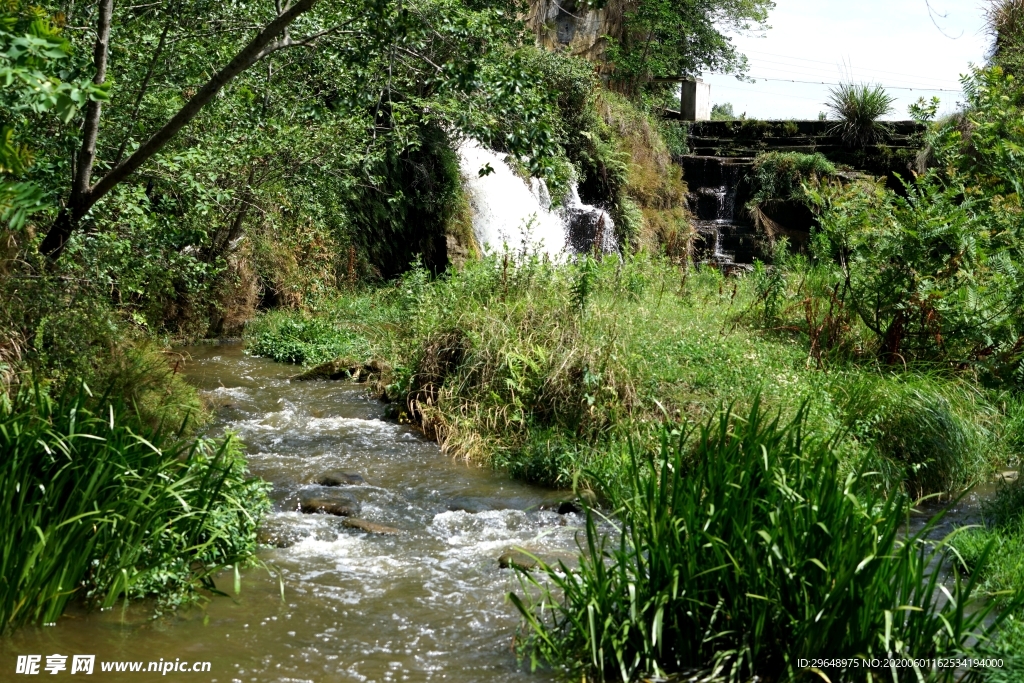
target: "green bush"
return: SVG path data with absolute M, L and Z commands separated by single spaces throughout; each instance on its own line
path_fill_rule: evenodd
M 805 432 L 805 408 L 788 425 L 769 418 L 756 401 L 746 419 L 727 413 L 703 426 L 691 446 L 688 430 L 663 434 L 660 455 L 642 455 L 632 450 L 619 477 L 606 486 L 619 540 L 612 543 L 595 510 L 590 510 L 578 568 L 540 564 L 541 577 L 521 574 L 528 597 L 511 596 L 527 623 L 524 650 L 535 666 L 544 661 L 599 680 L 635 681 L 640 675 L 701 674 L 725 681 L 816 679 L 823 674 L 830 680 L 953 680 L 958 673 L 949 668 L 871 668 L 870 658 L 901 657 L 926 658 L 969 653 L 975 638 L 989 636 L 1004 618 L 975 591 L 975 579 L 962 580 L 943 545 L 926 542 L 937 520 L 908 538 L 903 529 L 911 505 L 901 494 L 880 500 L 855 474 L 842 479 L 831 442 Z M 799 661 L 824 657 L 850 661 L 813 670 Z M 940 599 L 940 578 L 949 572 L 949 599 Z
M 147 427 L 121 400 L 91 397 L 86 386 L 51 399 L 39 386 L 21 388 L 14 398 L 0 404 L 0 504 L 6 512 L 0 524 L 0 632 L 28 623 L 54 623 L 71 599 L 109 608 L 120 596 L 156 595 L 167 605 L 194 597 L 199 589 L 213 589 L 212 574 L 229 566 L 252 561 L 256 545 L 256 526 L 268 505 L 265 484 L 246 478 L 245 462 L 236 441 L 230 436 L 219 441 L 185 439 L 170 426 Z
M 795 152 L 766 152 L 755 157 L 750 177 L 752 197 L 748 203 L 748 207 L 758 206 L 777 201 L 806 201 L 807 196 L 803 188 L 804 183 L 816 183 L 837 176 L 837 167 L 820 153 L 806 154 Z
M 992 469 L 993 461 L 1005 454 L 993 427 L 997 422 L 995 411 L 987 405 L 977 390 L 964 383 L 944 381 L 922 372 L 901 377 L 866 373 L 854 378 L 849 378 L 839 387 L 845 427 L 857 438 L 870 445 L 876 458 L 871 464 L 890 485 L 902 482 L 909 494 L 918 497 L 935 493 L 962 492 L 982 480 Z
M 367 355 L 367 345 L 365 340 L 344 330 L 340 330 L 326 319 L 314 317 L 303 317 L 299 319 L 286 312 L 272 312 L 250 323 L 246 330 L 248 349 L 252 354 L 269 357 L 279 362 L 294 363 L 304 365 L 316 365 L 340 358 L 363 357 Z
M 990 381 L 1015 382 L 1024 376 L 1020 321 L 1024 316 L 1024 278 L 1020 277 L 1024 238 L 1020 217 L 1024 164 L 1018 151 L 1023 141 L 1019 121 L 1024 99 L 1024 86 L 998 68 L 976 70 L 964 83 L 967 105 L 963 114 L 935 125 L 926 136 L 935 165 L 906 185 L 903 197 L 879 184 L 860 182 L 844 188 L 831 184 L 807 190 L 815 206 L 821 229 L 812 241 L 817 258 L 835 263 L 831 290 L 836 304 L 857 317 L 874 336 L 877 353 L 887 363 L 908 363 L 916 359 L 948 361 L 960 367 L 973 367 Z

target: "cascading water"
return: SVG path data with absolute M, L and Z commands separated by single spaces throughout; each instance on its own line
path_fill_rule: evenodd
M 477 141 L 467 140 L 459 149 L 460 163 L 473 213 L 473 227 L 478 244 L 485 250 L 500 251 L 506 248 L 515 251 L 543 253 L 555 258 L 594 251 L 613 254 L 617 249 L 614 221 L 606 210 L 581 202 L 575 181 L 562 205 L 555 208 L 544 180 L 533 178 L 527 184 L 505 161 L 505 156 L 481 146 Z
M 699 260 L 725 266 L 751 263 L 755 255 L 756 246 L 753 229 L 737 214 L 736 205 L 743 205 L 744 177 L 749 165 L 749 160 L 715 157 L 685 156 L 680 159 L 684 169 L 684 176 L 690 189 L 689 202 L 691 212 L 695 217 L 694 226 L 698 234 L 696 255 Z

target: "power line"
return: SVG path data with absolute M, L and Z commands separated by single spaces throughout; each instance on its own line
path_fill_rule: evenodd
M 843 83 L 820 81 L 809 81 L 751 76 L 755 81 L 759 80 L 781 82 L 788 82 L 793 83 L 837 86 L 844 85 Z M 883 88 L 891 90 L 903 90 L 929 92 L 952 92 L 959 93 L 963 91 L 959 89 L 955 90 L 951 89 L 901 86 L 894 86 L 882 85 Z
M 772 95 L 789 99 L 797 99 L 815 102 L 824 106 L 824 103 L 818 98 L 813 98 L 793 95 L 776 91 L 757 90 L 757 94 Z M 729 86 L 716 85 L 712 86 L 715 91 L 724 89 L 751 94 L 750 89 Z
M 814 72 L 821 72 L 832 71 L 816 67 L 807 67 L 797 64 L 791 64 L 758 58 L 754 64 L 755 67 L 764 64 L 773 64 Z M 911 78 L 918 78 L 924 80 L 939 82 L 945 84 L 952 84 L 955 82 L 949 79 L 926 77 L 928 76 L 916 76 L 908 74 L 898 74 L 894 72 L 886 72 L 878 70 L 859 68 L 855 71 L 885 73 L 892 75 L 899 75 Z M 789 73 L 801 73 L 799 72 L 790 72 L 785 69 L 781 69 L 776 67 L 766 67 L 773 70 L 786 71 Z M 814 75 L 805 73 L 804 75 Z
M 759 68 L 766 71 L 798 75 L 811 78 L 820 78 L 825 77 L 818 73 L 809 73 L 806 71 L 796 71 L 769 66 L 763 66 L 759 67 L 755 66 L 755 68 Z M 913 88 L 924 88 L 926 85 L 918 86 L 907 86 Z M 947 81 L 946 83 L 942 83 L 942 85 L 951 85 Z M 956 87 L 955 91 L 959 91 L 961 89 Z M 934 84 L 925 84 L 928 85 L 936 85 Z M 899 86 L 891 86 L 894 87 L 901 87 Z
M 742 50 L 746 53 L 759 54 L 767 56 L 805 62 L 835 66 L 835 62 L 828 62 L 787 55 L 783 55 L 755 50 Z M 919 76 L 919 74 L 909 74 L 869 68 L 863 70 L 894 75 L 916 78 L 924 78 L 927 80 L 949 80 Z M 797 65 L 789 65 L 792 66 L 799 66 Z

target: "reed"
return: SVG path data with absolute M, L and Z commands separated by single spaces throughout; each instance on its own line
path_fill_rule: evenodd
M 924 666 L 886 669 L 870 666 L 871 659 L 965 655 L 976 641 L 985 642 L 1022 598 L 1014 594 L 1010 609 L 998 613 L 978 594 L 975 577 L 962 578 L 944 542 L 928 542 L 937 519 L 912 536 L 903 531 L 912 503 L 901 493 L 882 498 L 858 475 L 841 476 L 833 441 L 806 433 L 806 406 L 788 424 L 769 417 L 756 400 L 745 419 L 727 411 L 695 432 L 686 429 L 663 433 L 659 454 L 630 451 L 618 480 L 605 483 L 614 516 L 599 524 L 599 513 L 589 509 L 578 569 L 541 563 L 539 576 L 521 573 L 525 594 L 510 597 L 525 619 L 524 651 L 536 666 L 545 662 L 593 680 L 635 680 L 642 675 L 699 674 L 726 681 L 867 680 L 950 680 L 964 672 Z M 800 662 L 824 657 L 847 662 L 813 669 Z M 984 565 L 989 547 L 978 560 Z
M 248 479 L 237 442 L 229 436 L 218 441 L 184 438 L 182 430 L 148 426 L 124 403 L 108 397 L 93 397 L 84 383 L 52 399 L 37 383 L 0 402 L 0 508 L 5 511 L 0 522 L 0 633 L 27 623 L 53 623 L 73 598 L 108 607 L 121 597 L 157 595 L 170 602 L 186 598 L 200 588 L 213 589 L 212 574 L 227 566 L 250 561 L 256 545 L 255 528 L 266 503 L 264 484 Z

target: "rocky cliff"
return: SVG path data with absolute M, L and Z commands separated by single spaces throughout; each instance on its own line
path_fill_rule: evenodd
M 608 0 L 599 9 L 584 0 L 530 0 L 527 24 L 536 36 L 539 45 L 552 50 L 568 48 L 572 54 L 594 61 L 602 61 L 608 46 L 607 36 L 617 37 L 621 35 L 624 14 L 628 7 L 628 0 Z

